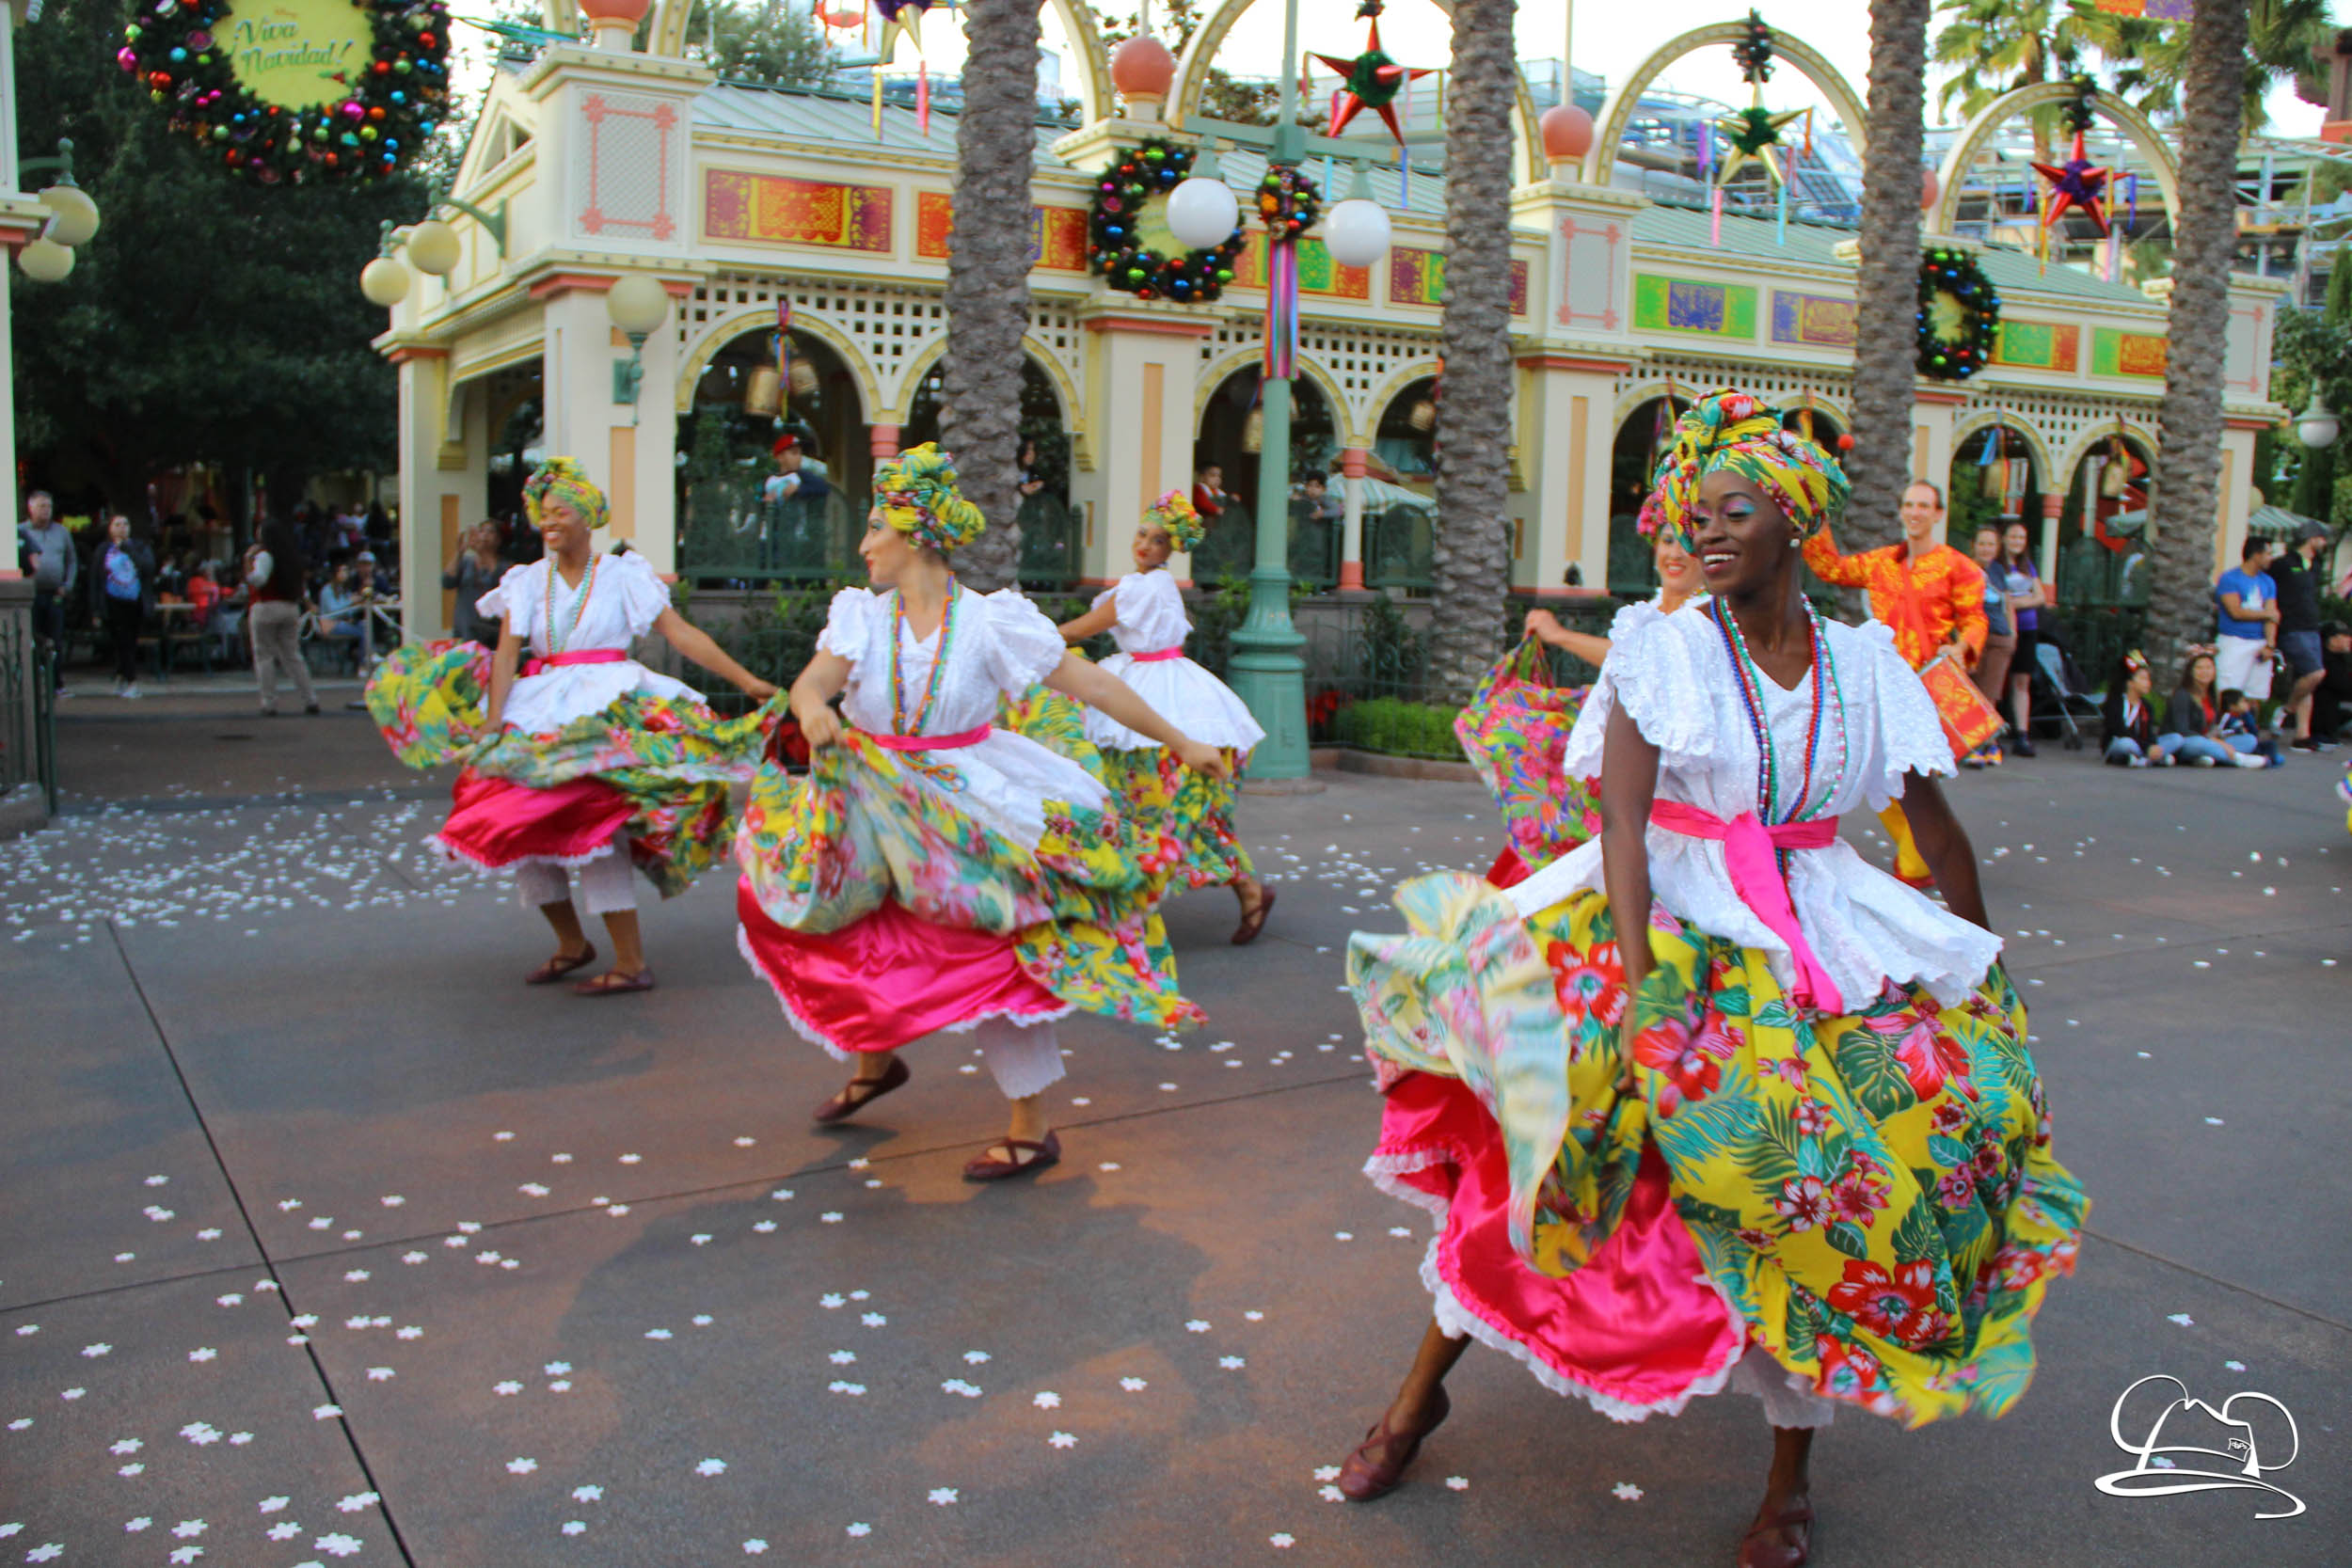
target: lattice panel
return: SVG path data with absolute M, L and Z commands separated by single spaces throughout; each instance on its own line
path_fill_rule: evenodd
M 681 355 L 704 340 L 716 323 L 739 316 L 748 307 L 773 308 L 780 288 L 790 296 L 796 325 L 807 321 L 819 322 L 850 340 L 864 362 L 861 368 L 872 378 L 879 407 L 900 406 L 907 371 L 947 329 L 941 290 L 917 287 L 851 284 L 818 279 L 778 279 L 725 273 L 707 281 L 678 314 L 677 340 Z M 1084 375 L 1081 333 L 1073 312 L 1066 308 L 1040 304 L 1031 309 L 1031 336 L 1049 352 L 1074 386 Z
M 2053 465 L 2064 465 L 2078 442 L 2095 431 L 2112 432 L 2118 415 L 2122 415 L 2136 433 L 2144 435 L 2153 423 L 2161 394 L 2154 390 L 2139 399 L 2069 396 L 2037 392 L 2008 395 L 1991 388 L 1979 387 L 1958 416 L 1963 422 L 1998 409 L 2010 425 L 2026 425 L 2045 447 Z M 2071 474 L 2042 475 L 2045 489 L 2052 478 L 2071 483 Z
M 1842 408 L 1850 405 L 1853 387 L 1851 374 L 1796 367 L 1775 370 L 1661 354 L 1646 362 L 1627 368 L 1615 377 L 1613 391 L 1621 406 L 1629 395 L 1662 396 L 1671 381 L 1675 393 L 1685 398 L 1725 387 L 1737 387 L 1784 405 L 1800 403 L 1807 391 Z
M 1342 390 L 1351 426 L 1367 430 L 1376 423 L 1380 411 L 1371 404 L 1402 369 L 1431 357 L 1438 350 L 1440 335 L 1431 330 L 1343 327 L 1312 321 L 1301 323 L 1300 356 L 1327 372 Z M 1263 342 L 1263 320 L 1253 315 L 1224 323 L 1200 347 L 1203 365 L 1224 359 L 1238 349 L 1258 349 Z

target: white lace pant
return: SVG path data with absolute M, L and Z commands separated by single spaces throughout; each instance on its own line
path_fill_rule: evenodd
M 611 853 L 600 855 L 577 868 L 581 901 L 589 914 L 601 915 L 632 911 L 636 907 L 632 867 L 625 826 L 613 832 Z M 536 861 L 516 864 L 514 875 L 518 896 L 524 907 L 532 909 L 567 901 L 571 897 L 570 879 L 565 866 Z
M 1761 1401 L 1768 1423 L 1776 1428 L 1818 1429 L 1831 1425 L 1836 1402 L 1791 1383 L 1789 1371 L 1759 1346 L 1751 1344 L 1734 1368 L 1727 1387 L 1729 1391 L 1751 1394 Z
M 999 1016 L 980 1022 L 972 1034 L 987 1067 L 1002 1093 L 1009 1100 L 1022 1100 L 1036 1094 L 1066 1076 L 1054 1021 L 1024 1024 Z

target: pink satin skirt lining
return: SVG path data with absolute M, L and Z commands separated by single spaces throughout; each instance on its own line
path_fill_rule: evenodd
M 1385 1188 L 1407 1188 L 1424 1207 L 1442 1207 L 1443 1226 L 1430 1259 L 1436 1276 L 1459 1307 L 1489 1331 L 1477 1336 L 1513 1350 L 1555 1391 L 1581 1395 L 1619 1419 L 1678 1411 L 1690 1398 L 1721 1388 L 1747 1340 L 1743 1323 L 1708 1283 L 1696 1246 L 1672 1205 L 1666 1168 L 1654 1148 L 1646 1149 L 1622 1222 L 1591 1260 L 1565 1279 L 1541 1274 L 1523 1261 L 1510 1243 L 1507 1227 L 1508 1177 L 1502 1146 L 1490 1117 L 1465 1084 L 1437 1075 L 1409 1072 L 1386 1095 L 1380 1144 L 1369 1169 Z
M 784 928 L 765 914 L 747 882 L 739 883 L 739 911 L 745 952 L 801 1027 L 839 1052 L 890 1051 L 929 1034 L 998 1015 L 1022 1020 L 1058 1017 L 1069 1006 L 1023 970 L 1011 937 L 927 922 L 890 903 L 838 931 L 815 935 Z
M 548 788 L 536 788 L 467 772 L 456 781 L 452 813 L 434 838 L 447 851 L 485 868 L 500 869 L 533 860 L 576 864 L 597 853 L 635 814 L 626 795 L 598 778 L 583 778 Z

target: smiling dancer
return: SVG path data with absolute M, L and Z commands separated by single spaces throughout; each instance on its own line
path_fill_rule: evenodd
M 930 1032 L 970 1033 L 1012 1111 L 1008 1136 L 964 1167 L 967 1180 L 991 1180 L 1039 1171 L 1059 1160 L 1038 1097 L 1064 1072 L 1054 1022 L 1078 1007 L 1164 1027 L 1198 1021 L 1200 1011 L 1178 994 L 1155 909 L 1167 869 L 1140 851 L 1102 782 L 1076 761 L 991 722 L 1008 699 L 1026 699 L 1039 684 L 1098 708 L 1206 775 L 1226 769 L 1216 748 L 1186 736 L 1114 676 L 1066 653 L 1058 631 L 1016 589 L 985 595 L 957 584 L 946 557 L 984 531 L 985 517 L 959 493 L 951 457 L 926 444 L 880 467 L 862 550 L 874 588 L 841 591 L 790 702 L 815 760 L 804 784 L 772 765 L 761 768 L 739 835 L 740 945 L 800 1033 L 857 1069 L 850 1084 L 814 1113 L 821 1125 L 849 1119 L 911 1078 L 897 1048 Z
M 1738 1555 L 1745 1568 L 1792 1568 L 1810 1560 L 1810 1437 L 1842 1401 L 1914 1426 L 1974 1408 L 1997 1416 L 2015 1403 L 2034 1368 L 2029 1328 L 2049 1277 L 2072 1270 L 2088 1200 L 2051 1152 L 2047 1106 L 1978 888 L 1974 852 L 1931 777 L 1954 767 L 1931 703 L 1884 629 L 1822 623 L 1802 597 L 1798 546 L 1844 499 L 1835 463 L 1743 392 L 1718 391 L 1683 416 L 1645 514 L 1694 545 L 1712 600 L 1667 615 L 1635 605 L 1616 617 L 1609 658 L 1565 752 L 1569 772 L 1601 775 L 1602 834 L 1504 895 L 1459 874 L 1415 879 L 1397 895 L 1413 935 L 1353 939 L 1349 974 L 1387 1097 L 1381 1145 L 1366 1170 L 1383 1188 L 1442 1216 L 1424 1271 L 1437 1313 L 1396 1400 L 1343 1467 L 1342 1491 L 1359 1501 L 1387 1492 L 1449 1409 L 1441 1381 L 1470 1336 L 1506 1351 L 1549 1388 L 1631 1421 L 1729 1386 L 1758 1396 L 1775 1436 L 1764 1497 Z M 1862 860 L 1835 835 L 1841 813 L 1902 798 L 1951 913 Z
M 1120 649 L 1102 664 L 1188 734 L 1219 749 L 1235 777 L 1264 733 L 1237 696 L 1214 675 L 1183 654 L 1191 626 L 1181 593 L 1166 567 L 1172 553 L 1196 549 L 1207 531 L 1191 500 L 1181 491 L 1168 491 L 1142 515 L 1132 548 L 1136 569 L 1099 594 L 1087 613 L 1060 626 L 1060 636 L 1073 644 L 1108 630 Z M 1180 768 L 1165 748 L 1099 710 L 1088 710 L 1085 736 L 1104 752 L 1106 776 L 1131 815 L 1160 819 L 1184 856 L 1176 876 L 1189 888 L 1230 884 L 1241 904 L 1241 918 L 1231 942 L 1239 946 L 1256 940 L 1273 906 L 1276 894 L 1254 876 L 1250 857 L 1233 830 L 1234 777 L 1215 777 Z
M 366 688 L 370 710 L 402 761 L 420 768 L 464 760 L 451 816 L 430 841 L 453 859 L 513 873 L 522 903 L 539 909 L 557 936 L 558 951 L 525 978 L 529 985 L 549 985 L 597 958 L 571 900 L 568 873 L 576 867 L 588 912 L 601 916 L 615 951 L 612 969 L 571 989 L 591 997 L 650 990 L 656 982 L 644 956 L 629 867 L 642 869 L 666 898 L 681 891 L 725 850 L 729 781 L 750 778 L 773 715 L 765 710 L 723 721 L 693 689 L 628 657 L 632 641 L 653 632 L 762 705 L 777 693 L 671 608 L 669 591 L 640 554 L 596 554 L 590 537 L 609 521 L 605 499 L 573 458 L 550 456 L 524 485 L 524 503 L 547 547 L 543 560 L 509 569 L 475 609 L 504 626 L 494 654 L 470 641 L 411 645 L 389 657 Z

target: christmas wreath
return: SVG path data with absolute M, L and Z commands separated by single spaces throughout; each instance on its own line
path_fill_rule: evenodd
M 1190 150 L 1154 136 L 1121 151 L 1098 181 L 1090 210 L 1089 256 L 1093 267 L 1112 287 L 1146 299 L 1163 296 L 1184 302 L 1216 300 L 1233 277 L 1233 263 L 1243 246 L 1239 230 L 1216 247 L 1186 251 L 1168 228 L 1164 213 L 1167 195 L 1190 173 L 1194 155 Z
M 1297 238 L 1316 222 L 1320 214 L 1318 189 L 1311 178 L 1296 167 L 1278 166 L 1269 167 L 1261 182 L 1256 200 L 1260 214 L 1276 238 Z
M 2001 303 L 1999 295 L 1967 249 L 1931 247 L 1923 256 L 1917 289 L 1916 364 L 1919 373 L 1939 380 L 1963 381 L 1984 368 L 1994 350 Z
M 258 97 L 240 77 L 237 61 L 254 46 L 228 35 L 233 24 L 225 0 L 142 0 L 116 58 L 169 114 L 171 126 L 217 153 L 226 168 L 262 183 L 337 180 L 369 181 L 391 172 L 422 149 L 448 106 L 448 13 L 443 0 L 351 0 L 373 39 L 370 57 L 321 78 L 322 100 L 294 108 Z

